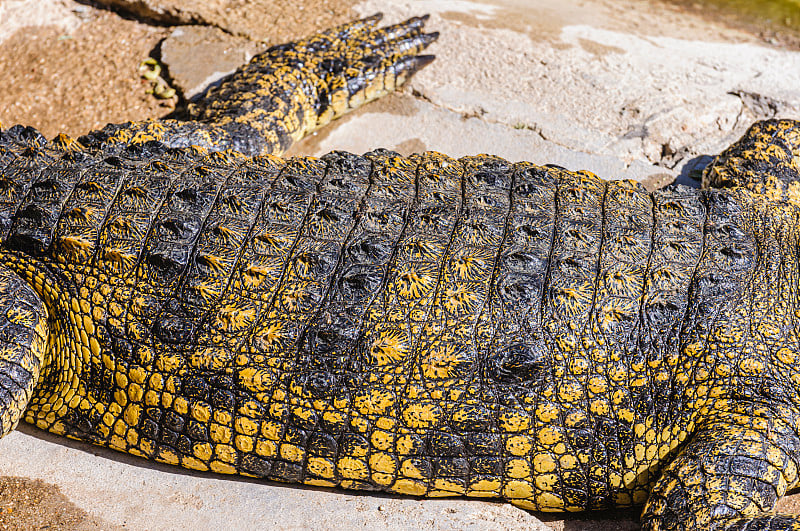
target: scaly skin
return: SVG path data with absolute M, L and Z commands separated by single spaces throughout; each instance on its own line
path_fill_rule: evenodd
M 49 143 L 33 130 L 17 126 L 0 132 L 0 280 L 1 324 L 0 385 L 16 394 L 0 394 L 0 421 L 5 432 L 17 421 L 32 387 L 24 419 L 52 432 L 188 468 L 316 485 L 430 496 L 460 495 L 503 498 L 523 508 L 542 511 L 578 511 L 645 504 L 641 520 L 646 529 L 800 529 L 797 516 L 771 514 L 777 499 L 798 484 L 800 425 L 798 211 L 792 190 L 800 179 L 800 122 L 762 121 L 713 163 L 705 182 L 722 187 L 697 190 L 678 186 L 648 193 L 639 184 L 482 155 L 455 160 L 436 152 L 404 157 L 382 150 L 359 156 L 343 153 L 291 160 L 198 148 L 168 148 L 161 142 L 77 142 L 62 136 Z
M 188 120 L 154 120 L 109 125 L 80 139 L 83 144 L 94 149 L 157 140 L 170 147 L 199 146 L 218 151 L 232 149 L 248 155 L 281 154 L 294 142 L 344 114 L 392 91 L 433 60 L 433 56 L 416 55 L 438 37 L 438 33 L 421 33 L 428 16 L 416 17 L 402 23 L 378 29 L 373 28 L 383 15 L 378 14 L 318 33 L 301 41 L 273 47 L 258 55 L 218 85 L 210 88 L 188 107 Z

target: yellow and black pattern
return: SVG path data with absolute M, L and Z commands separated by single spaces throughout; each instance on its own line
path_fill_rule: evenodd
M 703 185 L 717 187 L 745 187 L 774 201 L 783 201 L 800 206 L 800 152 L 796 149 L 800 141 L 800 127 L 795 120 L 769 120 L 755 123 L 742 138 L 718 156 L 705 170 L 703 176 Z
M 679 186 L 647 194 L 636 182 L 605 182 L 589 174 L 483 156 L 454 159 L 432 152 L 405 158 L 384 150 L 361 156 L 335 152 L 320 159 L 290 159 L 135 145 L 110 157 L 72 150 L 64 138 L 48 144 L 32 131 L 17 127 L 2 132 L 3 177 L 16 207 L 5 220 L 3 263 L 28 283 L 41 307 L 22 319 L 43 365 L 24 418 L 42 428 L 149 458 L 192 468 L 311 484 L 432 496 L 466 495 L 503 498 L 531 510 L 585 510 L 646 504 L 644 523 L 652 529 L 708 528 L 713 521 L 753 516 L 769 523 L 791 521 L 767 513 L 779 496 L 796 483 L 796 396 L 794 308 L 797 274 L 791 261 L 797 213 L 791 203 L 777 203 L 745 189 L 697 191 Z M 15 401 L 3 411 L 8 419 L 21 413 Z
M 111 124 L 80 139 L 81 144 L 93 149 L 102 148 L 106 150 L 155 140 L 171 147 L 201 146 L 213 150 L 233 149 L 249 155 L 269 154 L 280 155 L 294 142 L 346 113 L 395 90 L 415 73 L 433 60 L 434 56 L 418 54 L 438 37 L 438 33 L 422 33 L 427 17 L 415 17 L 402 23 L 381 28 L 375 27 L 383 15 L 378 14 L 321 32 L 299 41 L 270 48 L 190 102 L 185 118 Z
M 11 270 L 4 268 L 0 273 L 0 290 L 2 305 L 0 312 L 0 437 L 4 436 L 14 429 L 21 418 L 26 407 L 39 380 L 40 371 L 48 346 L 47 310 L 40 298 L 30 286 Z
M 185 468 L 315 485 L 416 495 L 498 497 L 532 511 L 578 511 L 642 505 L 644 529 L 800 529 L 800 517 L 772 513 L 779 497 L 797 486 L 800 455 L 800 349 L 797 185 L 800 123 L 788 120 L 760 122 L 713 163 L 702 191 L 675 185 L 649 194 L 635 181 L 603 181 L 592 174 L 481 155 L 456 159 L 430 152 L 404 157 L 390 151 L 288 159 L 217 149 L 226 143 L 176 147 L 124 129 L 93 144 L 61 136 L 49 142 L 31 128 L 15 126 L 0 132 L 0 435 L 11 430 L 21 418 L 49 431 Z M 254 76 L 292 78 L 285 66 L 301 57 L 323 64 L 331 49 L 357 68 L 327 66 L 327 100 L 317 91 L 313 112 L 288 116 L 285 106 L 272 118 L 311 130 L 349 106 L 379 96 L 372 85 L 349 84 L 388 58 L 413 57 L 431 38 L 419 33 L 424 18 L 376 31 L 368 19 L 269 52 L 252 66 Z M 216 126 L 235 114 L 256 121 L 232 81 L 217 88 L 193 111 Z M 278 138 L 291 129 L 268 123 Z

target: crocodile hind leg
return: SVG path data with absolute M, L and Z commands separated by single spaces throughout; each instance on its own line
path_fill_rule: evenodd
M 31 288 L 15 273 L 5 268 L 0 268 L 0 438 L 15 428 L 23 414 L 37 383 L 47 347 L 47 313 L 43 303 Z
M 800 122 L 793 120 L 781 120 L 773 119 L 753 124 L 743 137 L 719 155 L 706 169 L 703 176 L 703 186 L 723 188 L 741 186 L 763 195 L 772 200 L 787 202 L 800 205 Z
M 772 512 L 777 501 L 788 490 L 798 484 L 798 455 L 800 440 L 793 426 L 762 408 L 747 413 L 738 409 L 727 415 L 719 414 L 716 419 L 699 428 L 691 441 L 663 471 L 651 492 L 642 514 L 643 529 L 648 531 L 665 530 L 740 530 L 757 531 L 800 530 L 800 519 L 794 515 L 780 515 Z
M 294 142 L 338 117 L 392 91 L 433 60 L 433 55 L 417 55 L 438 37 L 438 33 L 422 33 L 426 17 L 416 17 L 399 24 L 377 29 L 379 14 L 318 33 L 306 39 L 270 48 L 207 91 L 189 106 L 187 120 L 157 120 L 109 125 L 80 139 L 83 144 L 91 148 L 106 147 L 157 140 L 171 147 L 199 146 L 212 150 L 234 149 L 248 155 L 270 154 L 279 156 Z

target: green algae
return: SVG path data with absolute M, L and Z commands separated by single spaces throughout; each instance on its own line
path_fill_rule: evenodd
M 741 25 L 750 29 L 758 29 L 766 33 L 779 33 L 788 34 L 795 38 L 800 37 L 800 0 L 667 0 L 672 3 L 682 5 L 692 10 L 701 11 L 710 18 L 719 18 L 729 22 L 733 19 Z
M 800 0 L 701 0 L 700 4 L 713 4 L 736 12 L 744 16 L 754 16 L 766 23 L 778 26 L 783 26 L 796 30 L 800 30 Z

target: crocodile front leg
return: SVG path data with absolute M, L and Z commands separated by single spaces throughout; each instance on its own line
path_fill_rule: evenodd
M 187 120 L 168 119 L 111 124 L 80 139 L 83 144 L 93 148 L 119 146 L 156 140 L 172 147 L 198 146 L 214 151 L 233 149 L 249 155 L 280 155 L 294 142 L 346 113 L 395 90 L 420 69 L 434 60 L 432 55 L 417 55 L 438 37 L 438 33 L 422 33 L 426 17 L 415 17 L 401 23 L 379 29 L 374 27 L 382 16 L 379 14 L 318 33 L 303 40 L 273 47 L 260 54 L 189 105 Z
M 0 437 L 4 436 L 15 428 L 22 416 L 37 383 L 47 346 L 47 313 L 43 303 L 29 286 L 13 272 L 5 268 L 0 268 Z
M 794 430 L 785 421 L 761 406 L 751 416 L 737 412 L 719 415 L 716 419 L 699 429 L 693 439 L 664 471 L 652 490 L 642 515 L 643 529 L 648 531 L 667 530 L 761 531 L 800 530 L 800 518 L 796 515 L 777 515 L 772 512 L 778 499 L 798 483 L 798 459 L 797 452 L 800 448 L 800 439 Z

